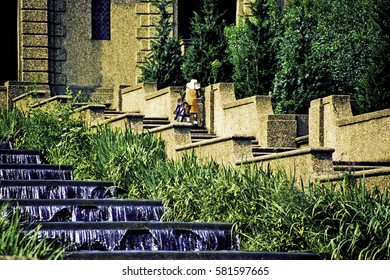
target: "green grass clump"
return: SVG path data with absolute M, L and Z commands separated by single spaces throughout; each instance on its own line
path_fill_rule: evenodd
M 0 217 L 0 254 L 1 258 L 24 259 L 34 259 L 53 260 L 62 259 L 63 248 L 60 244 L 55 242 L 55 241 L 42 238 L 38 235 L 38 228 L 24 232 L 21 224 L 22 220 L 20 214 L 17 212 L 5 211 L 6 207 L 2 206 L 0 210 L 2 214 Z
M 239 235 L 242 250 L 271 251 L 290 251 L 328 253 L 335 259 L 390 259 L 390 202 L 387 191 L 368 190 L 364 184 L 349 180 L 342 184 L 319 184 L 313 183 L 303 187 L 292 175 L 284 171 L 246 165 L 236 167 L 220 165 L 213 161 L 200 160 L 191 153 L 174 162 L 166 157 L 164 141 L 153 134 L 147 133 L 135 134 L 129 129 L 124 132 L 103 128 L 91 130 L 75 123 L 65 125 L 65 129 L 56 129 L 56 136 L 48 140 L 43 136 L 33 138 L 37 147 L 44 147 L 47 160 L 52 163 L 74 164 L 75 179 L 112 180 L 120 189 L 121 197 L 135 199 L 162 199 L 169 210 L 162 219 L 169 221 L 198 221 L 231 222 Z M 20 120 L 30 122 L 45 119 L 34 115 L 34 119 Z M 3 121 L 4 127 L 18 127 L 12 125 L 12 121 Z M 29 144 L 32 140 L 25 140 L 18 143 Z M 29 129 L 35 129 L 36 125 L 30 125 Z

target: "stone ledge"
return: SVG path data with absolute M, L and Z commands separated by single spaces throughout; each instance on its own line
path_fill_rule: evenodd
M 223 142 L 225 142 L 233 140 L 246 140 L 251 141 L 255 139 L 253 136 L 241 135 L 232 135 L 234 136 L 222 137 L 218 137 L 213 139 L 207 140 L 202 141 L 185 145 L 182 146 L 177 148 L 176 150 L 179 151 L 185 150 L 198 147 L 205 146 L 214 145 Z
M 340 127 L 369 121 L 376 119 L 390 117 L 390 109 L 385 109 L 383 110 L 377 111 L 360 115 L 349 117 L 338 120 L 336 124 Z
M 331 148 L 318 147 L 312 148 L 304 148 L 298 149 L 291 151 L 284 152 L 273 155 L 268 155 L 257 157 L 253 157 L 253 158 L 242 161 L 237 162 L 237 164 L 243 164 L 241 163 L 247 164 L 259 162 L 276 159 L 280 159 L 299 156 L 301 155 L 312 154 L 329 153 L 333 153 L 335 150 Z
M 61 102 L 65 101 L 66 102 L 73 98 L 72 97 L 67 95 L 58 95 L 51 97 L 44 100 L 38 102 L 32 105 L 31 104 L 31 108 L 34 108 L 46 105 L 52 102 L 56 102 L 57 101 Z
M 156 128 L 150 129 L 149 132 L 154 133 L 156 133 L 168 130 L 174 128 L 191 128 L 192 126 L 192 124 L 183 122 L 176 122 L 167 125 L 163 125 Z

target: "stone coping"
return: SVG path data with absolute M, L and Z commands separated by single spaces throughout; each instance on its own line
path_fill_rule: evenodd
M 145 100 L 147 101 L 152 99 L 157 98 L 163 95 L 169 94 L 172 91 L 180 91 L 178 90 L 182 87 L 178 86 L 172 86 L 164 88 L 152 93 L 150 93 L 145 96 Z
M 228 109 L 232 108 L 246 105 L 255 103 L 256 101 L 256 96 L 251 96 L 253 97 L 249 97 L 242 99 L 241 99 L 234 101 L 223 104 L 223 109 Z
M 122 90 L 122 94 L 130 93 L 131 92 L 141 90 L 146 88 L 150 89 L 156 89 L 157 87 L 158 86 L 154 83 L 152 83 L 142 82 L 144 83 L 140 83 L 133 85 L 128 86 L 124 86 L 120 89 Z M 156 90 L 152 90 L 154 91 Z
M 36 96 L 43 97 L 47 94 L 47 92 L 42 90 L 37 90 L 39 91 L 30 91 L 27 93 L 22 94 L 12 99 L 12 102 L 16 102 L 25 98 L 36 95 Z
M 139 113 L 125 113 L 118 115 L 110 118 L 99 123 L 98 125 L 103 125 L 115 122 L 123 119 L 130 118 L 138 118 L 143 119 L 144 117 L 144 115 Z M 92 125 L 95 126 L 97 125 Z
M 322 147 L 311 147 L 307 148 L 302 148 L 291 151 L 276 153 L 278 154 L 260 156 L 240 161 L 236 161 L 236 165 L 243 164 L 249 164 L 259 162 L 285 158 L 294 157 L 302 155 L 321 153 L 332 153 L 336 150 L 335 149 Z
M 201 141 L 194 143 L 184 145 L 177 148 L 176 147 L 176 151 L 180 151 L 199 147 L 212 145 L 217 144 L 223 142 L 238 140 L 248 140 L 250 141 L 256 139 L 252 136 L 242 135 L 234 135 L 232 136 L 222 137 L 212 138 L 214 139 L 209 139 L 202 141 Z
M 358 171 L 351 172 L 350 175 L 354 177 L 355 178 L 362 178 L 375 177 L 387 175 L 390 176 L 390 167 L 382 167 L 380 168 Z M 315 180 L 322 182 L 331 182 L 338 181 L 343 178 L 343 173 L 339 173 L 341 174 L 333 174 L 317 176 Z
M 165 131 L 174 128 L 191 128 L 192 126 L 192 124 L 191 123 L 181 122 L 177 122 L 166 125 L 163 125 L 149 130 L 149 132 L 154 133 Z
M 106 107 L 106 105 L 98 104 L 87 104 L 89 105 L 82 106 L 73 110 L 73 113 L 75 113 L 83 111 L 90 109 L 95 109 L 93 108 L 101 109 L 105 109 Z
M 39 107 L 54 101 L 61 100 L 59 101 L 66 100 L 71 100 L 72 98 L 71 96 L 67 95 L 58 95 L 51 97 L 44 100 L 38 102 L 32 105 L 31 104 L 31 108 Z
M 377 111 L 364 114 L 360 115 L 353 116 L 341 119 L 337 121 L 337 126 L 341 127 L 344 126 L 360 123 L 382 118 L 389 117 L 390 117 L 390 109 L 385 109 L 383 110 Z

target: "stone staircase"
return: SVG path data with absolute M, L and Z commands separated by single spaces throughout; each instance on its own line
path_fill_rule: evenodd
M 169 118 L 161 117 L 144 117 L 143 120 L 143 126 L 144 130 L 148 131 L 155 128 L 165 125 L 169 125 L 170 123 L 171 122 L 167 119 Z
M 334 171 L 339 173 L 344 172 L 352 172 L 368 170 L 372 170 L 377 169 L 386 168 L 390 167 L 390 162 L 376 162 L 358 161 L 354 162 L 346 161 L 333 161 Z
M 88 180 L 81 181 L 73 178 L 72 166 L 42 163 L 39 151 L 14 150 L 10 142 L 0 142 L 0 204 L 6 203 L 9 210 L 19 210 L 24 220 L 22 226 L 26 232 L 40 225 L 39 232 L 40 236 L 55 240 L 67 246 L 64 255 L 64 259 L 318 259 L 323 258 L 316 254 L 305 253 L 240 252 L 239 240 L 230 223 L 174 222 L 161 222 L 161 217 L 167 210 L 159 200 L 129 200 L 117 198 L 118 191 L 112 182 Z

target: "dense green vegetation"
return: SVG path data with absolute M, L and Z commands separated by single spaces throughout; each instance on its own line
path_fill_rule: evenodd
M 152 57 L 146 57 L 144 63 L 140 67 L 142 71 L 140 82 L 153 82 L 157 83 L 158 87 L 162 88 L 173 85 L 182 85 L 184 82 L 181 71 L 181 66 L 183 59 L 181 52 L 180 44 L 179 40 L 171 35 L 173 31 L 173 26 L 170 22 L 171 17 L 167 10 L 173 5 L 172 0 L 161 0 L 152 3 L 156 8 L 161 16 L 159 20 L 155 24 L 157 39 L 153 40 L 151 44 Z
M 20 222 L 23 220 L 18 212 L 11 212 L 6 209 L 6 205 L 1 205 L 0 210 L 0 259 L 40 259 L 47 260 L 62 259 L 63 247 L 53 240 L 41 239 L 38 234 L 38 228 L 28 232 L 29 233 L 24 232 Z
M 27 148 L 42 149 L 47 162 L 74 164 L 76 179 L 90 179 L 113 180 L 118 186 L 122 197 L 129 198 L 162 199 L 170 210 L 162 219 L 176 221 L 209 221 L 232 222 L 240 238 L 242 250 L 291 251 L 329 253 L 336 259 L 390 259 L 390 202 L 387 191 L 381 193 L 377 190 L 368 191 L 363 184 L 359 185 L 347 180 L 340 186 L 314 184 L 303 186 L 295 180 L 293 174 L 287 174 L 282 170 L 270 170 L 246 166 L 234 167 L 219 165 L 212 161 L 203 161 L 190 154 L 176 162 L 166 159 L 163 141 L 151 133 L 134 134 L 129 130 L 121 132 L 103 128 L 93 131 L 83 127 L 81 123 L 71 119 L 66 107 L 50 114 L 40 111 L 33 111 L 28 116 L 16 111 L 0 113 L 0 133 L 14 140 L 16 148 Z M 46 132 L 50 126 L 50 133 Z M 61 124 L 55 124 L 54 120 Z
M 181 67 L 183 75 L 177 75 L 181 80 L 182 76 L 187 80 L 197 78 L 203 86 L 218 82 L 234 82 L 236 97 L 241 98 L 256 95 L 272 95 L 276 113 L 307 113 L 311 100 L 329 95 L 347 94 L 357 101 L 357 108 L 360 113 L 373 111 L 390 107 L 390 90 L 388 81 L 390 76 L 390 0 L 349 0 L 345 1 L 325 0 L 291 0 L 282 8 L 280 0 L 255 0 L 250 4 L 252 17 L 240 19 L 236 25 L 228 26 L 221 19 L 221 15 L 214 7 L 218 0 L 204 0 L 202 9 L 191 18 L 191 36 L 188 50 L 183 57 L 177 58 L 177 52 L 163 56 L 173 68 Z M 167 53 L 164 49 L 160 50 L 152 49 L 151 61 L 161 62 L 161 53 Z M 149 81 L 160 82 L 151 75 Z

